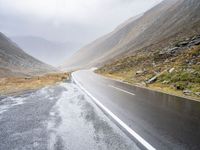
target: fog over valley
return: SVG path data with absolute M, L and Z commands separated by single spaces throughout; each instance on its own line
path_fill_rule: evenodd
M 129 18 L 142 13 L 157 4 L 161 0 L 142 0 L 144 1 L 136 0 L 90 0 L 86 1 L 82 0 L 41 0 L 16 0 L 0 0 L 0 16 L 1 20 L 0 25 L 1 32 L 3 33 L 12 39 L 23 49 L 30 54 L 46 63 L 57 66 L 65 61 L 72 52 L 79 49 L 86 44 L 103 35 L 113 30 L 117 26 Z M 42 55 L 51 50 L 51 56 L 49 58 Z M 52 60 L 52 56 L 60 57 L 58 61 Z M 51 41 L 49 45 L 48 43 L 43 41 Z M 51 48 L 48 46 L 53 44 Z M 34 44 L 37 43 L 37 46 Z
M 175 150 L 200 150 L 200 46 L 200 0 L 0 0 L 0 126 L 0 150 L 25 150 L 29 149 L 40 150 Z

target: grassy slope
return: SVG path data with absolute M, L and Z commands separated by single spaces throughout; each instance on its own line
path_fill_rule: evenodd
M 118 79 L 132 84 L 140 84 L 138 85 L 149 87 L 149 88 L 165 92 L 181 96 L 186 96 L 195 98 L 200 100 L 200 98 L 198 95 L 200 91 L 200 45 L 194 45 L 190 46 L 186 45 L 181 47 L 173 53 L 169 53 L 166 51 L 170 48 L 160 49 L 154 49 L 150 51 L 142 50 L 136 52 L 129 56 L 122 58 L 104 66 L 96 72 L 112 78 Z M 158 76 L 157 80 L 150 84 L 145 83 L 154 76 Z M 180 46 L 178 45 L 184 41 L 174 41 L 171 47 Z M 182 93 L 186 90 L 192 91 L 188 95 Z M 175 69 L 170 73 L 169 70 L 173 68 Z M 193 37 L 189 39 L 190 42 Z
M 69 79 L 69 74 L 67 73 L 57 73 L 53 74 L 49 74 L 41 76 L 37 76 L 29 78 L 19 77 L 1 78 L 0 79 L 0 95 L 9 94 L 11 94 L 25 91 L 30 90 L 35 90 L 46 86 L 55 84 L 64 80 Z

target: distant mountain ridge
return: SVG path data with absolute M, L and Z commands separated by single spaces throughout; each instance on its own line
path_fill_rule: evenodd
M 2 33 L 0 31 L 0 77 L 18 76 L 27 75 L 36 75 L 48 73 L 58 71 L 58 70 L 49 65 L 46 64 L 38 60 L 24 52 L 21 48 L 18 47 L 16 43 L 13 42 Z
M 60 64 L 64 62 L 67 57 L 73 54 L 75 50 L 79 47 L 79 44 L 70 42 L 61 42 L 51 41 L 40 37 L 34 36 L 14 36 L 16 37 L 11 37 L 12 40 L 16 42 L 19 46 L 29 54 L 37 58 L 42 61 L 55 66 Z
M 104 36 L 100 38 L 76 52 L 71 58 L 67 60 L 65 64 L 60 67 L 66 70 L 71 69 L 84 68 L 96 66 L 100 66 L 105 63 L 124 55 L 128 55 L 133 52 L 142 49 L 150 50 L 165 47 L 176 40 L 197 34 L 200 32 L 200 0 L 164 0 L 159 4 L 143 14 L 142 16 L 134 20 L 128 21 L 119 28 L 118 28 L 111 33 Z

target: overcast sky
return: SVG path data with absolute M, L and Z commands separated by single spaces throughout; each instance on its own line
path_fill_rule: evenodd
M 92 41 L 100 36 L 113 30 L 117 26 L 121 23 L 129 18 L 142 13 L 150 8 L 161 0 L 0 0 L 0 32 L 4 33 L 8 36 L 17 36 L 26 35 L 37 36 L 45 38 L 49 40 L 64 42 L 69 42 L 85 44 Z

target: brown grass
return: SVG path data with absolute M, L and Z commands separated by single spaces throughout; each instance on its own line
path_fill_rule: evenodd
M 55 84 L 59 82 L 61 82 L 65 80 L 69 79 L 69 74 L 67 73 L 58 73 L 54 74 L 49 74 L 41 76 L 36 76 L 27 78 L 21 77 L 16 77 L 4 78 L 0 78 L 0 95 L 10 94 L 15 93 L 26 91 L 39 89 L 46 86 Z

